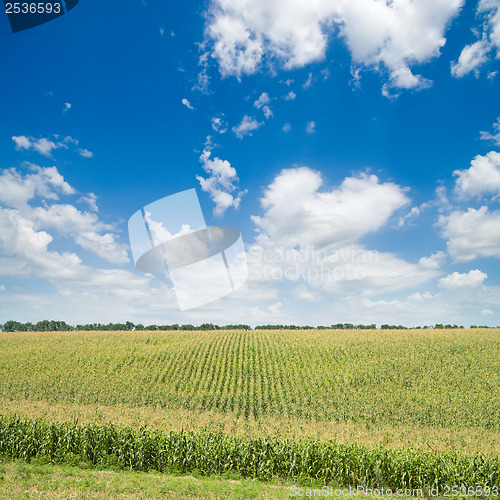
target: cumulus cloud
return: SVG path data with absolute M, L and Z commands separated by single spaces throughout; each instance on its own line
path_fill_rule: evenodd
M 294 297 L 313 302 L 325 299 L 325 294 L 358 294 L 369 296 L 409 289 L 440 275 L 441 265 L 446 256 L 442 251 L 422 258 L 416 263 L 408 262 L 392 253 L 370 250 L 358 242 L 362 237 L 383 227 L 394 213 L 408 202 L 404 189 L 391 183 L 381 183 L 376 176 L 361 175 L 347 178 L 333 190 L 322 190 L 323 179 L 319 173 L 306 167 L 283 170 L 267 188 L 260 202 L 264 211 L 263 215 L 251 217 L 258 233 L 255 241 L 250 247 L 247 255 L 250 283 L 256 282 L 267 289 L 274 284 L 286 282 L 295 284 Z
M 472 72 L 478 77 L 480 67 L 486 64 L 490 59 L 489 55 L 496 47 L 496 58 L 500 57 L 500 2 L 497 0 L 480 0 L 477 7 L 477 16 L 483 20 L 482 27 L 482 31 L 473 30 L 480 39 L 475 42 L 464 47 L 460 55 L 457 63 L 452 63 L 451 68 L 453 76 L 457 77 L 461 77 Z M 489 72 L 488 78 L 495 74 L 497 72 Z
M 315 302 L 321 299 L 320 298 L 319 294 L 311 291 L 309 287 L 303 284 L 294 288 L 293 293 L 296 298 L 301 301 L 310 302 Z
M 497 49 L 497 58 L 500 50 L 500 3 L 496 0 L 481 0 L 478 5 L 477 9 L 478 13 L 484 15 L 486 19 L 486 33 L 492 44 L 494 44 Z
M 16 150 L 25 149 L 27 150 L 30 149 L 32 144 L 30 139 L 29 139 L 25 136 L 13 136 L 12 139 L 15 143 L 15 146 Z
M 75 241 L 83 248 L 112 263 L 121 264 L 129 262 L 127 247 L 118 243 L 116 234 L 108 233 L 101 234 L 95 231 L 88 231 L 75 234 Z
M 12 136 L 12 140 L 14 141 L 16 150 L 32 150 L 37 152 L 42 155 L 50 158 L 54 150 L 62 148 L 67 150 L 70 146 L 83 157 L 88 158 L 93 157 L 93 153 L 87 149 L 81 148 L 77 148 L 79 141 L 70 136 L 66 136 L 61 141 L 59 135 L 55 134 L 53 136 L 54 140 L 46 138 L 40 138 L 28 137 L 23 135 L 19 136 Z
M 88 193 L 87 195 L 82 197 L 82 201 L 84 201 L 89 207 L 89 208 L 95 212 L 98 212 L 97 200 L 97 196 L 93 193 Z
M 52 141 L 45 138 L 36 139 L 32 137 L 29 138 L 25 136 L 13 136 L 12 139 L 15 143 L 15 146 L 17 150 L 23 149 L 28 150 L 32 149 L 45 156 L 50 157 L 53 150 L 64 146 L 61 144 L 57 144 Z
M 496 313 L 490 309 L 484 309 L 481 311 L 481 315 L 493 315 Z
M 420 205 L 411 207 L 410 211 L 405 215 L 400 217 L 398 221 L 398 227 L 404 227 L 408 223 L 417 219 L 421 215 L 423 211 L 432 206 L 433 202 L 425 202 Z
M 124 301 L 127 301 L 127 310 L 136 314 L 142 309 L 151 313 L 150 309 L 153 302 L 157 308 L 161 303 L 165 308 L 166 286 L 161 290 L 161 294 L 151 287 L 152 278 L 147 276 L 137 276 L 131 272 L 120 269 L 95 269 L 84 264 L 81 258 L 73 252 L 58 252 L 50 249 L 54 237 L 46 231 L 38 230 L 33 221 L 19 213 L 19 211 L 0 207 L 0 276 L 13 278 L 20 277 L 46 280 L 53 284 L 59 292 L 54 295 L 45 293 L 14 291 L 8 295 L 5 301 L 13 315 L 28 315 L 27 319 L 33 320 L 45 314 L 59 316 L 62 310 L 63 319 L 70 322 L 81 321 L 87 322 L 85 316 L 90 309 L 101 318 L 105 318 L 109 321 L 119 321 L 118 315 L 123 311 Z M 100 244 L 108 242 L 100 240 Z
M 312 73 L 309 73 L 307 78 L 303 85 L 302 85 L 305 90 L 306 90 L 311 87 L 312 83 Z
M 251 137 L 253 131 L 257 130 L 264 123 L 258 121 L 253 117 L 247 116 L 249 115 L 245 115 L 239 125 L 233 127 L 232 129 L 236 136 L 241 139 L 245 136 L 250 135 Z
M 269 96 L 266 92 L 263 92 L 258 99 L 254 102 L 254 106 L 258 109 L 262 109 L 264 113 L 266 119 L 267 119 L 273 115 L 272 111 L 269 106 L 269 104 L 271 100 Z
M 113 227 L 100 221 L 95 213 L 82 212 L 72 205 L 66 204 L 54 204 L 48 207 L 36 207 L 28 211 L 24 210 L 23 214 L 27 215 L 36 229 L 56 229 L 60 234 L 71 236 L 78 245 L 108 261 L 117 264 L 129 262 L 127 246 L 119 243 L 116 235 L 109 232 Z
M 193 110 L 194 110 L 194 108 L 191 104 L 189 100 L 185 98 L 182 99 L 182 104 L 188 108 L 188 109 Z
M 460 10 L 464 0 L 445 0 L 412 2 L 408 0 L 393 2 L 381 2 L 377 0 L 340 0 L 335 2 L 324 0 L 212 0 L 208 10 L 205 33 L 211 53 L 218 63 L 222 76 L 233 75 L 240 79 L 242 75 L 254 73 L 267 63 L 271 64 L 276 61 L 286 69 L 297 68 L 324 59 L 329 40 L 339 36 L 345 43 L 355 63 L 383 72 L 387 71 L 390 78 L 389 85 L 400 88 L 420 88 L 428 86 L 428 80 L 411 72 L 411 66 L 424 63 L 438 56 L 441 48 L 446 43 L 445 32 L 451 20 Z
M 261 287 L 267 287 L 284 282 L 305 286 L 319 297 L 325 298 L 324 291 L 328 294 L 360 294 L 366 296 L 378 295 L 412 288 L 440 275 L 440 268 L 434 264 L 438 260 L 436 256 L 430 256 L 416 263 L 408 262 L 392 253 L 369 250 L 361 244 L 334 244 L 319 248 L 315 245 L 300 244 L 293 248 L 282 246 L 276 238 L 258 238 L 256 244 L 250 246 L 247 258 L 249 269 L 249 280 L 260 283 Z M 302 236 L 297 232 L 296 236 L 299 240 Z M 432 261 L 433 265 L 428 264 Z
M 433 325 L 437 323 L 465 325 L 478 324 L 478 316 L 486 307 L 496 309 L 500 304 L 500 287 L 482 285 L 474 288 L 471 294 L 471 288 L 440 288 L 439 293 L 433 294 L 428 291 L 411 293 L 407 296 L 389 300 L 385 299 L 377 300 L 367 297 L 352 295 L 333 302 L 329 307 L 322 307 L 321 311 L 315 312 L 317 317 L 318 312 L 328 318 L 333 316 L 342 318 L 346 321 L 354 323 L 375 323 L 379 324 L 387 323 L 390 317 L 390 323 L 408 325 Z
M 480 136 L 482 140 L 495 142 L 497 146 L 500 146 L 500 117 L 499 117 L 493 127 L 494 132 L 493 133 L 482 131 L 480 132 Z
M 316 129 L 316 125 L 315 121 L 309 121 L 306 125 L 306 132 L 309 134 L 311 134 L 315 133 Z
M 64 110 L 63 108 L 63 113 L 65 113 L 72 107 L 71 103 L 66 102 L 65 105 Z
M 46 246 L 54 239 L 46 230 L 56 229 L 60 234 L 71 237 L 77 244 L 110 262 L 117 263 L 124 263 L 129 261 L 126 246 L 118 243 L 116 235 L 112 234 L 113 227 L 100 221 L 95 213 L 82 212 L 72 205 L 57 203 L 47 204 L 49 200 L 59 200 L 59 196 L 67 196 L 75 194 L 76 190 L 66 182 L 56 167 L 42 168 L 38 166 L 29 164 L 29 168 L 32 173 L 22 174 L 15 169 L 4 170 L 0 176 L 0 204 L 4 206 L 4 222 L 10 221 L 13 231 L 20 231 L 20 234 L 32 234 L 33 238 L 43 242 Z M 33 206 L 28 202 L 33 202 L 38 197 L 43 199 L 43 206 Z M 87 200 L 97 208 L 95 194 Z
M 461 273 L 455 272 L 445 277 L 441 278 L 438 282 L 438 286 L 442 288 L 449 289 L 454 289 L 475 288 L 483 284 L 483 281 L 487 278 L 487 274 L 486 274 L 476 269 L 470 271 L 467 273 Z
M 92 152 L 87 149 L 83 148 L 80 148 L 79 151 L 80 156 L 84 157 L 85 158 L 91 158 L 94 156 Z
M 223 116 L 216 116 L 211 119 L 211 125 L 213 130 L 221 134 L 222 134 L 226 133 L 227 129 L 227 123 L 224 121 Z
M 498 196 L 500 195 L 500 153 L 493 151 L 484 156 L 478 155 L 471 163 L 470 169 L 454 170 L 453 175 L 457 177 L 455 188 L 460 197 L 478 197 L 484 194 L 489 193 Z
M 238 185 L 239 181 L 236 170 L 227 160 L 223 160 L 217 157 L 211 159 L 211 153 L 206 147 L 200 157 L 204 171 L 209 174 L 207 178 L 200 176 L 195 176 L 200 183 L 202 190 L 208 193 L 215 204 L 214 214 L 219 215 L 223 215 L 228 208 L 232 207 L 238 209 L 242 196 L 246 194 L 246 190 L 238 190 Z
M 443 237 L 447 239 L 447 246 L 449 255 L 453 258 L 455 262 L 468 262 L 480 257 L 493 257 L 500 258 L 500 211 L 496 211 L 490 212 L 486 206 L 483 206 L 477 210 L 470 207 L 466 212 L 456 210 L 447 215 L 441 215 L 437 223 L 441 226 Z
M 283 98 L 286 100 L 295 100 L 296 96 L 296 94 L 292 91 L 291 91 Z
M 336 188 L 329 191 L 320 189 L 323 183 L 322 174 L 307 167 L 284 169 L 266 189 L 260 201 L 265 213 L 261 216 L 252 217 L 260 234 L 257 241 L 262 242 L 270 237 L 275 243 L 288 248 L 293 248 L 297 245 L 315 245 L 320 246 L 349 242 L 378 229 L 385 225 L 394 212 L 408 203 L 408 199 L 403 188 L 392 183 L 381 183 L 375 175 L 361 174 L 355 177 L 348 177 Z
M 479 69 L 488 59 L 488 54 L 491 49 L 491 44 L 486 40 L 481 40 L 465 47 L 460 54 L 458 62 L 452 62 L 451 67 L 451 72 L 453 76 L 460 78 L 474 71 L 475 77 L 479 77 Z
M 59 199 L 59 195 L 70 195 L 76 192 L 65 180 L 55 167 L 42 168 L 37 165 L 26 163 L 31 173 L 23 175 L 13 168 L 3 170 L 0 176 L 0 202 L 8 206 L 16 208 L 25 206 L 28 202 L 36 196 L 54 200 Z
M 36 231 L 33 222 L 19 214 L 18 210 L 0 208 L 0 245 L 2 250 L 0 260 L 0 274 L 4 276 L 33 276 L 45 278 L 66 278 L 74 276 L 75 269 L 79 268 L 81 260 L 76 254 L 67 252 L 62 253 L 50 252 L 47 248 L 53 239 L 51 235 L 44 231 Z

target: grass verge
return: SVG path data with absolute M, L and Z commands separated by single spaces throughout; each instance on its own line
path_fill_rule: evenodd
M 185 499 L 201 498 L 206 499 L 281 499 L 290 498 L 290 486 L 278 483 L 265 483 L 255 480 L 246 480 L 241 478 L 231 479 L 224 477 L 209 477 L 177 476 L 151 472 L 145 473 L 133 471 L 112 471 L 89 469 L 71 466 L 31 463 L 19 460 L 12 461 L 0 459 L 0 500 L 38 499 L 92 500 Z

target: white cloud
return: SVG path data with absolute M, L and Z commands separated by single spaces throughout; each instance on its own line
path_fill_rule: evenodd
M 445 32 L 451 20 L 460 10 L 464 0 L 442 0 L 413 2 L 409 0 L 386 2 L 375 0 L 339 0 L 334 2 L 327 0 L 212 0 L 208 10 L 205 34 L 213 57 L 217 60 L 222 76 L 233 75 L 239 78 L 243 75 L 256 72 L 265 64 L 277 61 L 286 69 L 297 68 L 324 59 L 329 40 L 335 36 L 343 39 L 355 63 L 382 72 L 389 71 L 390 86 L 405 88 L 421 88 L 429 85 L 423 77 L 411 73 L 411 66 L 425 63 L 439 55 L 441 47 L 446 43 Z
M 240 139 L 247 135 L 251 136 L 253 131 L 257 130 L 263 123 L 258 121 L 253 117 L 247 116 L 249 115 L 245 115 L 239 125 L 233 127 L 232 129 L 236 136 Z
M 454 211 L 447 215 L 440 216 L 438 223 L 441 225 L 443 237 L 447 239 L 447 246 L 450 256 L 457 262 L 467 262 L 480 257 L 493 257 L 500 258 L 500 211 L 489 212 L 487 206 L 483 206 L 479 209 L 468 208 L 467 212 Z
M 289 286 L 293 284 L 302 285 L 319 299 L 324 299 L 331 294 L 359 294 L 367 296 L 379 295 L 413 288 L 439 275 L 438 257 L 432 256 L 422 259 L 417 263 L 410 263 L 390 253 L 370 250 L 359 244 L 342 244 L 308 245 L 301 243 L 293 247 L 282 245 L 282 239 L 275 237 L 258 237 L 256 244 L 250 246 L 247 258 L 249 269 L 249 280 L 260 284 L 264 288 L 285 283 Z M 301 228 L 297 227 L 294 236 L 298 241 L 308 238 L 300 233 Z
M 79 150 L 80 157 L 81 156 L 85 158 L 91 158 L 94 156 L 92 152 L 87 149 L 81 148 Z
M 31 145 L 31 140 L 29 139 L 25 136 L 13 136 L 12 139 L 15 142 L 16 146 L 15 146 L 17 150 L 22 149 L 26 149 L 26 150 L 30 149 Z
M 194 108 L 191 104 L 188 99 L 184 98 L 182 100 L 182 104 L 188 108 L 188 109 L 193 110 L 194 110 Z
M 490 309 L 484 309 L 481 311 L 481 315 L 493 315 L 496 313 Z
M 475 77 L 479 77 L 479 69 L 488 59 L 488 54 L 491 50 L 491 46 L 488 41 L 483 39 L 465 47 L 460 54 L 458 62 L 452 62 L 451 67 L 451 72 L 453 76 L 460 78 L 474 71 Z
M 72 144 L 76 146 L 79 144 L 79 141 L 70 136 L 67 136 L 63 138 L 62 143 L 64 146 L 62 147 L 68 147 L 65 145 L 69 144 Z M 57 140 L 58 138 L 58 136 L 54 136 L 56 137 Z
M 165 309 L 174 304 L 173 292 L 169 295 L 165 284 L 155 289 L 151 285 L 153 278 L 146 276 L 138 276 L 131 272 L 119 269 L 97 269 L 84 265 L 79 256 L 71 252 L 60 253 L 50 249 L 54 238 L 45 231 L 37 231 L 32 221 L 19 214 L 17 210 L 0 208 L 0 276 L 15 278 L 42 279 L 56 287 L 56 293 L 45 290 L 39 293 L 33 291 L 25 292 L 22 286 L 10 293 L 5 301 L 12 316 L 36 321 L 43 317 L 50 316 L 65 320 L 72 324 L 76 322 L 88 322 L 88 310 L 95 314 L 91 321 L 101 321 L 105 318 L 109 321 L 123 321 L 122 315 L 125 307 L 127 314 L 138 317 L 151 315 L 155 307 L 159 312 L 161 305 Z
M 277 317 L 281 312 L 282 302 L 279 301 L 275 303 L 269 306 L 268 305 L 268 310 L 272 315 L 276 315 Z
M 406 225 L 408 221 L 411 221 L 417 219 L 425 209 L 432 205 L 430 202 L 425 202 L 418 206 L 413 206 L 407 214 L 399 218 L 398 223 L 398 227 L 402 227 Z
M 100 221 L 95 213 L 82 212 L 72 205 L 64 204 L 54 204 L 47 208 L 43 207 L 36 207 L 28 212 L 24 211 L 23 213 L 28 214 L 36 229 L 55 229 L 62 234 L 70 235 L 78 245 L 110 262 L 119 264 L 129 262 L 127 250 L 127 246 L 116 242 L 116 235 L 108 232 L 103 234 L 102 233 L 113 229 L 111 225 L 105 224 Z
M 494 142 L 498 146 L 500 146 L 500 116 L 495 123 L 493 125 L 494 132 L 493 134 L 488 132 L 481 131 L 480 134 L 481 139 L 486 141 L 490 141 Z
M 33 137 L 19 136 L 12 136 L 12 139 L 15 143 L 16 150 L 24 149 L 25 150 L 33 150 L 47 157 L 51 157 L 54 150 L 62 148 L 64 149 L 68 149 L 68 145 L 73 145 L 75 151 L 77 151 L 82 157 L 89 158 L 93 157 L 93 153 L 87 149 L 77 148 L 79 141 L 69 136 L 64 137 L 62 140 L 59 140 L 59 135 L 55 134 L 53 136 L 57 143 L 47 138 L 41 138 L 37 139 Z
M 272 111 L 269 106 L 269 104 L 271 100 L 266 92 L 263 92 L 258 99 L 254 102 L 254 106 L 258 109 L 262 109 L 264 113 L 266 119 L 267 119 L 273 115 Z
M 63 110 L 63 113 L 65 113 L 72 107 L 71 103 L 67 103 L 66 101 L 65 106 Z
M 303 87 L 305 89 L 307 89 L 311 87 L 312 83 L 312 73 L 309 73 L 308 76 L 307 80 L 304 82 Z
M 311 121 L 306 124 L 306 131 L 308 134 L 312 134 L 315 133 L 316 123 L 313 121 Z
M 227 160 L 223 160 L 217 157 L 211 160 L 211 152 L 205 148 L 200 157 L 204 171 L 210 175 L 206 178 L 197 175 L 196 177 L 200 184 L 203 191 L 208 192 L 212 200 L 216 205 L 214 211 L 215 215 L 222 215 L 230 207 L 238 208 L 242 197 L 247 191 L 238 191 L 238 184 L 239 180 L 236 171 Z
M 295 100 L 296 96 L 296 94 L 292 91 L 291 91 L 283 98 L 286 100 Z
M 81 232 L 75 235 L 75 241 L 83 248 L 91 252 L 112 263 L 120 264 L 129 262 L 127 247 L 118 243 L 116 235 L 110 233 L 100 234 L 94 231 L 89 231 L 87 232 Z
M 81 261 L 76 254 L 67 252 L 61 253 L 51 252 L 46 249 L 53 239 L 51 235 L 44 231 L 36 231 L 33 222 L 20 215 L 17 210 L 0 208 L 0 246 L 2 250 L 0 260 L 0 275 L 7 276 L 35 276 L 45 278 L 66 278 L 75 276 L 75 270 L 80 267 Z
M 500 287 L 482 285 L 473 289 L 475 293 L 470 293 L 470 288 L 452 289 L 441 288 L 439 293 L 433 295 L 429 292 L 414 292 L 405 297 L 389 300 L 374 300 L 368 297 L 352 296 L 344 297 L 332 303 L 330 307 L 323 306 L 319 312 L 321 314 L 326 318 L 336 317 L 342 318 L 343 322 L 360 323 L 375 323 L 379 325 L 384 323 L 399 324 L 410 326 L 415 325 L 454 324 L 468 326 L 479 322 L 478 318 L 486 307 L 497 308 L 500 304 Z M 327 318 L 323 323 L 329 324 Z M 322 318 L 318 317 L 320 323 Z
M 296 299 L 307 302 L 315 302 L 321 299 L 320 298 L 319 294 L 311 291 L 308 286 L 302 284 L 294 288 L 293 292 Z
M 446 258 L 446 253 L 439 251 L 434 254 L 428 257 L 423 257 L 419 259 L 419 263 L 423 268 L 428 269 L 439 269 Z
M 88 204 L 89 208 L 95 212 L 98 212 L 97 200 L 97 196 L 93 193 L 88 193 L 87 195 L 82 197 L 82 201 L 83 201 Z
M 62 233 L 73 233 L 78 234 L 84 232 L 89 232 L 95 230 L 112 229 L 112 226 L 100 222 L 95 213 L 82 212 L 72 205 L 68 204 L 53 204 L 49 206 L 39 206 L 32 208 L 28 211 L 24 210 L 22 214 L 29 214 L 30 218 L 36 228 L 52 229 L 56 229 Z
M 438 287 L 446 289 L 454 289 L 475 288 L 482 285 L 487 276 L 488 275 L 476 269 L 470 271 L 467 273 L 461 273 L 455 272 L 445 277 L 441 278 L 438 282 Z
M 102 223 L 95 213 L 82 212 L 72 205 L 55 203 L 48 205 L 47 200 L 58 200 L 60 195 L 72 195 L 76 193 L 73 187 L 68 184 L 60 174 L 56 167 L 42 168 L 35 165 L 30 165 L 31 173 L 22 175 L 15 169 L 5 170 L 0 177 L 0 203 L 13 209 L 4 209 L 4 219 L 9 213 L 9 220 L 14 224 L 19 221 L 18 227 L 23 234 L 38 231 L 35 236 L 48 244 L 53 239 L 45 230 L 56 229 L 60 234 L 69 236 L 80 246 L 113 263 L 124 263 L 129 261 L 126 246 L 118 243 L 115 235 L 104 231 L 109 231 L 113 229 L 112 225 Z M 44 198 L 43 206 L 31 207 L 28 203 L 38 197 Z M 97 210 L 95 194 L 86 201 L 94 204 Z
M 361 87 L 361 68 L 352 66 L 351 67 L 350 71 L 352 78 L 349 83 L 353 88 L 354 89 L 360 89 Z
M 50 156 L 53 149 L 57 149 L 58 146 L 53 142 L 46 139 L 46 138 L 42 138 L 37 140 L 32 144 L 33 149 L 34 149 L 41 154 L 45 156 Z
M 32 199 L 36 196 L 54 200 L 58 199 L 60 194 L 69 195 L 76 193 L 74 188 L 69 185 L 59 173 L 56 167 L 51 167 L 43 168 L 33 164 L 26 164 L 32 172 L 23 176 L 15 169 L 5 169 L 0 176 L 0 201 L 8 206 L 18 208 L 26 205 L 28 201 Z
M 291 127 L 292 128 L 290 123 L 285 123 L 282 128 L 282 131 L 285 133 L 289 133 L 291 131 Z
M 144 218 L 147 223 L 150 234 L 154 244 L 158 245 L 171 240 L 178 237 L 189 234 L 193 232 L 193 230 L 189 224 L 182 224 L 180 229 L 177 233 L 173 234 L 169 231 L 169 229 L 165 226 L 164 222 L 153 219 L 151 212 L 145 210 L 145 214 Z
M 479 14 L 483 14 L 486 18 L 486 31 L 490 41 L 497 47 L 497 58 L 499 57 L 500 49 L 500 2 L 497 0 L 480 0 L 477 10 Z
M 226 133 L 227 129 L 227 123 L 223 120 L 222 116 L 218 116 L 220 117 L 213 117 L 211 120 L 211 125 L 213 130 L 221 134 L 222 134 Z
M 269 95 L 265 92 L 263 92 L 258 99 L 254 102 L 254 106 L 258 108 L 259 109 L 263 108 L 262 107 L 270 102 L 270 98 Z
M 474 72 L 475 76 L 479 77 L 479 68 L 488 62 L 490 53 L 496 48 L 496 57 L 500 58 L 500 2 L 497 0 L 480 0 L 477 7 L 477 16 L 483 20 L 481 31 L 473 30 L 479 40 L 469 45 L 465 46 L 460 55 L 457 63 L 452 63 L 451 67 L 453 76 L 462 77 L 470 72 Z M 486 77 L 491 78 L 495 77 L 496 72 L 488 72 Z
M 486 193 L 491 193 L 495 195 L 500 195 L 500 153 L 492 151 L 485 156 L 478 155 L 471 163 L 470 169 L 454 170 L 453 175 L 457 177 L 455 188 L 460 197 L 468 196 L 473 197 L 478 197 Z
M 408 199 L 403 188 L 392 183 L 381 183 L 375 175 L 360 174 L 356 177 L 348 177 L 336 188 L 329 191 L 321 191 L 323 180 L 320 173 L 307 167 L 284 169 L 266 189 L 260 202 L 265 211 L 264 215 L 252 217 L 260 234 L 257 240 L 261 245 L 266 239 L 272 239 L 275 244 L 288 248 L 293 248 L 297 245 L 316 245 L 320 247 L 333 244 L 342 244 L 359 238 L 364 235 L 379 229 L 385 224 L 395 211 L 408 203 Z
M 36 139 L 32 137 L 29 138 L 25 136 L 13 136 L 12 139 L 16 144 L 16 150 L 25 149 L 27 150 L 32 149 L 45 156 L 51 156 L 52 151 L 58 148 L 63 147 L 61 143 L 56 145 L 53 141 L 51 141 L 45 138 Z

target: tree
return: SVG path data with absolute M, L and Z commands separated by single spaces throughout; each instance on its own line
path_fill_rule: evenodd
M 8 332 L 15 332 L 22 331 L 22 324 L 19 322 L 11 320 L 8 320 L 3 326 L 3 331 Z

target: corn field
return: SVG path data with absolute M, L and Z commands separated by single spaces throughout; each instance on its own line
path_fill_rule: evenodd
M 500 430 L 500 337 L 498 329 L 487 330 L 423 331 L 386 332 L 290 331 L 284 332 L 262 331 L 72 333 L 0 333 L 0 397 L 12 400 L 41 400 L 51 403 L 68 403 L 114 405 L 207 411 L 255 420 L 273 417 L 332 422 L 348 422 L 372 425 L 414 425 L 439 428 L 468 428 Z
M 498 329 L 466 330 L 343 331 L 333 330 L 268 331 L 64 332 L 0 333 L 0 408 L 9 409 L 0 420 L 0 454 L 27 459 L 36 457 L 54 461 L 82 460 L 98 465 L 187 472 L 196 469 L 205 474 L 216 474 L 230 470 L 249 478 L 297 478 L 303 476 L 334 484 L 397 487 L 432 487 L 436 485 L 495 485 L 499 483 L 500 437 L 500 334 Z M 216 421 L 245 422 L 244 434 L 215 431 L 202 425 L 189 427 L 169 425 L 150 427 L 149 422 L 167 413 L 175 420 L 186 422 L 208 413 Z M 82 415 L 100 410 L 117 408 L 123 418 L 95 421 Z M 330 429 L 351 428 L 351 439 L 344 440 L 321 433 Z M 149 417 L 131 427 L 122 416 L 138 411 Z M 363 446 L 360 435 L 375 435 L 379 428 L 387 429 L 384 440 L 374 438 Z M 420 436 L 401 445 L 394 437 L 396 433 Z M 435 447 L 441 434 L 458 437 Z M 298 423 L 287 436 L 279 432 L 292 422 Z M 56 419 L 44 418 L 55 407 L 61 410 Z M 295 433 L 307 425 L 316 426 L 316 432 Z M 30 414 L 30 407 L 45 407 L 41 415 Z M 274 422 L 274 434 L 265 431 L 265 423 Z M 67 421 L 82 416 L 80 426 Z
M 119 428 L 111 425 L 103 426 L 23 420 L 18 417 L 0 417 L 0 454 L 29 461 L 33 458 L 62 463 L 82 460 L 97 466 L 127 468 L 143 471 L 150 470 L 187 473 L 197 470 L 200 474 L 217 475 L 232 470 L 244 477 L 268 480 L 273 478 L 296 479 L 305 477 L 318 480 L 325 484 L 395 488 L 426 488 L 456 485 L 495 487 L 500 486 L 500 458 L 482 456 L 466 457 L 451 453 L 421 452 L 410 449 L 385 449 L 381 447 L 369 450 L 361 446 L 336 444 L 330 442 L 252 439 L 209 433 L 167 433 L 142 429 Z

